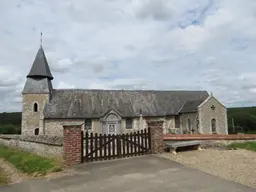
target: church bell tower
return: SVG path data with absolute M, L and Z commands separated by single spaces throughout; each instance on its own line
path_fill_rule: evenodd
M 34 60 L 33 64 L 27 78 L 22 94 L 22 130 L 21 128 L 22 135 L 33 135 L 44 134 L 44 120 L 43 112 L 45 104 L 48 103 L 51 97 L 53 86 L 52 88 L 52 83 L 53 77 L 50 70 L 43 48 L 41 43 L 41 45 Z

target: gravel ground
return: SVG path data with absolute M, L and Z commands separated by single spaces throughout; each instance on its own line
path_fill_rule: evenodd
M 175 155 L 167 153 L 161 155 L 170 159 L 183 164 L 190 167 L 198 169 L 210 174 L 229 180 L 236 182 L 256 188 L 256 152 L 241 149 L 235 150 L 225 150 L 222 148 L 211 148 L 207 149 L 203 149 L 202 151 L 187 151 L 179 152 Z
M 2 185 L 6 185 L 8 182 L 7 175 L 1 167 L 0 168 L 0 187 Z

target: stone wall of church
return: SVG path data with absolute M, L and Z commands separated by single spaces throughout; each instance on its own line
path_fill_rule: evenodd
M 49 100 L 49 94 L 25 94 L 23 95 L 22 106 L 22 135 L 34 135 L 35 133 L 35 128 L 39 128 L 40 126 L 40 119 L 43 119 L 43 110 L 45 105 Z M 37 103 L 38 107 L 38 111 L 36 112 L 34 112 L 34 103 Z M 43 134 L 42 133 L 40 128 L 39 134 Z
M 79 119 L 46 119 L 44 122 L 44 129 L 45 135 L 59 136 L 63 136 L 63 125 L 68 124 L 72 125 L 73 124 L 81 124 L 82 126 L 82 130 L 84 127 L 84 121 Z
M 122 128 L 122 133 L 128 133 L 140 130 L 141 128 L 144 129 L 148 128 L 147 121 L 163 121 L 163 133 L 165 134 L 169 132 L 170 130 L 175 128 L 175 121 L 174 117 L 170 116 L 171 117 L 143 117 L 142 120 L 138 117 L 139 118 L 133 118 L 133 124 L 132 129 L 126 129 L 126 120 L 124 119 L 122 119 L 122 123 L 121 130 Z M 142 126 L 140 128 L 140 122 L 142 122 Z
M 45 119 L 44 122 L 44 129 L 45 135 L 63 136 L 63 125 L 71 125 L 73 124 L 78 125 L 80 124 L 82 128 L 83 131 L 84 129 L 84 120 L 82 119 Z M 101 124 L 99 120 L 100 119 L 92 119 L 92 128 L 93 129 L 89 130 L 89 134 L 91 132 L 97 133 L 101 133 L 102 129 Z
M 197 125 L 197 113 L 185 113 L 181 115 L 180 116 L 180 120 L 182 133 L 191 133 L 192 130 L 194 130 L 194 133 L 198 133 L 199 131 Z M 189 130 L 189 120 L 190 122 L 191 130 Z
M 199 121 L 199 125 L 200 133 L 205 134 L 212 134 L 211 122 L 213 118 L 216 119 L 216 130 L 217 134 L 228 134 L 227 116 L 227 112 L 226 108 L 213 97 L 211 97 L 211 98 L 207 100 L 202 104 L 198 108 Z M 214 109 L 212 109 L 212 106 L 214 106 Z
M 133 118 L 133 124 L 132 129 L 126 129 L 126 122 L 125 118 L 122 119 L 121 124 L 121 133 L 128 133 L 137 131 L 141 129 L 141 128 L 144 129 L 148 128 L 147 121 L 163 121 L 163 130 L 164 134 L 169 132 L 170 129 L 174 129 L 175 128 L 175 124 L 174 117 L 158 117 L 144 118 L 140 119 L 139 117 L 137 118 Z M 45 135 L 59 136 L 63 136 L 63 125 L 81 124 L 82 126 L 82 130 L 84 130 L 84 121 L 81 119 L 45 119 L 44 122 L 44 131 Z M 99 133 L 102 133 L 102 125 L 99 119 L 92 119 L 92 129 L 88 131 L 90 132 Z M 142 122 L 142 126 L 140 128 L 140 122 Z

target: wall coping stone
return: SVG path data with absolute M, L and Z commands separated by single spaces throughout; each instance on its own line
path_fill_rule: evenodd
M 208 134 L 172 134 L 165 134 L 163 137 L 163 139 L 167 141 L 168 140 L 256 140 L 256 134 L 246 134 L 228 135 L 222 134 L 224 135 L 216 134 L 212 134 L 214 135 Z
M 16 140 L 32 142 L 45 144 L 52 145 L 62 146 L 63 144 L 63 137 L 58 136 L 40 135 L 18 135 L 4 134 L 0 134 L 0 139 L 12 140 L 10 139 Z

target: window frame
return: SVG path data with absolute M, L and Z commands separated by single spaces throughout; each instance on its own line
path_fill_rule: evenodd
M 89 130 L 87 131 L 92 130 L 92 119 L 88 118 L 89 119 L 85 119 L 84 124 L 84 130 Z M 87 129 L 87 127 L 88 127 L 88 128 Z
M 131 118 L 126 118 L 126 129 L 133 129 L 133 119 Z M 128 121 L 129 123 L 127 123 Z M 130 121 L 131 122 L 129 122 L 129 121 Z M 127 126 L 128 125 L 130 126 Z
M 35 128 L 34 131 L 34 135 L 39 135 L 39 128 Z
M 188 129 L 190 131 L 192 131 L 191 121 L 189 117 L 187 121 Z
M 217 122 L 216 118 L 212 118 L 211 121 L 211 130 L 212 134 L 217 134 Z M 215 132 L 214 130 L 215 128 Z M 214 126 L 213 127 L 213 125 L 214 125 Z
M 33 112 L 38 112 L 39 110 L 39 106 L 37 102 L 34 102 L 33 107 Z
M 181 123 L 180 116 L 178 115 L 176 116 L 175 117 L 175 128 L 181 128 Z

